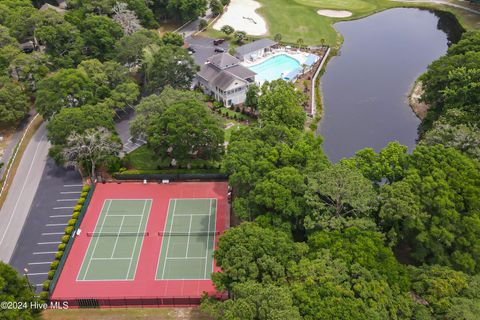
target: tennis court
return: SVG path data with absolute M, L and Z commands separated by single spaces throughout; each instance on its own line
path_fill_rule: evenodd
M 77 277 L 77 281 L 112 280 L 132 280 L 134 279 L 144 236 L 148 235 L 145 231 L 152 203 L 151 199 L 130 199 L 126 200 L 116 199 L 107 199 L 105 200 L 94 231 L 86 234 L 91 239 L 81 267 Z
M 169 203 L 168 213 L 164 229 L 160 256 L 159 257 L 156 275 L 156 280 L 175 280 L 179 279 L 198 280 L 203 280 L 210 279 L 211 272 L 213 271 L 213 255 L 214 243 L 216 232 L 215 228 L 217 201 L 216 199 L 171 199 Z

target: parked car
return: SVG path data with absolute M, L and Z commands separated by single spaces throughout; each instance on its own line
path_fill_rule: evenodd
M 189 48 L 188 46 L 188 51 L 192 53 L 195 53 L 196 51 L 191 45 Z
M 217 53 L 224 53 L 225 51 L 225 49 L 221 47 L 216 47 L 214 51 Z
M 219 45 L 225 42 L 225 39 L 221 39 L 221 38 L 219 39 L 215 39 L 213 42 L 214 45 Z

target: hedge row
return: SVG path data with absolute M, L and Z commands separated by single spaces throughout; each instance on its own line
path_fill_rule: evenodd
M 68 221 L 68 225 L 65 229 L 65 235 L 61 237 L 61 242 L 58 246 L 58 250 L 55 256 L 55 260 L 51 263 L 51 267 L 48 273 L 48 279 L 43 284 L 43 292 L 41 292 L 40 297 L 41 299 L 46 300 L 48 299 L 49 295 L 50 284 L 60 263 L 60 261 L 64 253 L 66 246 L 69 241 L 73 231 L 79 215 L 86 200 L 86 198 L 90 189 L 90 185 L 85 185 L 82 189 L 81 197 L 79 199 L 76 206 L 74 208 L 71 219 Z

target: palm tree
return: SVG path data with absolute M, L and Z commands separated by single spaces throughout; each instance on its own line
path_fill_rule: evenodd
M 301 38 L 300 37 L 297 41 L 297 46 L 298 44 L 299 49 L 301 49 L 304 43 L 304 40 Z

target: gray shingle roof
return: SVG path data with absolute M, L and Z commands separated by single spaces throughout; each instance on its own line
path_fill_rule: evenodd
M 243 55 L 266 48 L 273 46 L 277 44 L 278 43 L 270 39 L 265 38 L 263 39 L 257 40 L 251 43 L 238 47 L 236 50 L 237 55 Z
M 221 69 L 224 69 L 238 64 L 240 61 L 236 58 L 227 53 L 223 53 L 212 56 L 208 60 L 209 62 L 214 65 Z
M 236 66 L 226 69 L 226 71 L 227 71 L 242 79 L 245 79 L 253 77 L 257 74 L 256 73 L 249 69 L 241 65 L 236 65 Z
M 235 81 L 239 81 L 243 82 L 244 81 L 236 77 L 232 74 L 226 71 L 221 71 L 215 78 L 212 83 L 212 85 L 221 89 L 221 90 L 225 90 Z

